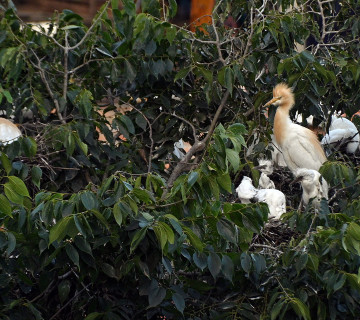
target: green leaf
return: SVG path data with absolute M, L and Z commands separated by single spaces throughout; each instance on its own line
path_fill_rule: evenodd
M 279 301 L 275 304 L 271 310 L 271 316 L 270 314 L 271 320 L 273 320 L 277 319 L 279 314 L 280 314 L 280 310 L 281 311 L 284 304 L 284 302 L 285 301 L 281 300 Z
M 82 193 L 80 197 L 82 202 L 84 206 L 87 210 L 92 210 L 97 208 L 98 206 L 98 202 L 95 196 L 92 192 L 88 191 L 86 191 Z
M 136 13 L 136 9 L 135 2 L 132 0 L 122 0 L 122 1 L 124 8 L 125 11 L 130 17 L 134 17 Z
M 50 244 L 54 242 L 55 241 L 60 242 L 66 235 L 68 226 L 73 219 L 73 217 L 71 216 L 66 216 L 55 224 L 50 230 L 49 237 L 49 242 Z
M 111 0 L 111 5 L 112 9 L 118 9 L 119 7 L 119 0 Z
M 177 293 L 173 293 L 172 298 L 173 301 L 178 311 L 180 311 L 183 315 L 183 313 L 185 306 L 185 300 L 183 296 L 181 294 Z
M 13 103 L 13 99 L 9 91 L 5 90 L 4 89 L 2 93 L 6 98 L 8 103 L 12 104 Z
M 164 299 L 166 295 L 166 290 L 158 285 L 158 283 L 156 280 L 152 280 L 149 290 L 148 300 L 149 302 L 149 307 L 155 307 L 161 303 Z
M 221 260 L 219 256 L 215 253 L 214 252 L 210 252 L 210 253 L 207 260 L 208 264 L 208 267 L 214 279 L 216 279 L 216 278 L 219 273 L 221 269 Z
M 11 206 L 8 199 L 2 194 L 0 194 L 0 211 L 1 213 L 6 215 L 12 217 L 12 211 Z
M 217 177 L 217 181 L 220 186 L 226 191 L 230 193 L 232 193 L 232 184 L 231 179 L 229 173 L 223 173 L 221 176 Z
M 189 68 L 180 69 L 182 70 L 178 71 L 176 75 L 175 74 L 174 82 L 175 82 L 180 79 L 184 79 L 188 74 L 191 70 L 191 67 L 187 67 Z
M 88 314 L 84 320 L 94 320 L 104 315 L 102 314 L 104 313 L 95 312 L 90 313 L 89 316 Z
M 136 232 L 133 237 L 130 246 L 130 253 L 132 253 L 137 247 L 143 239 L 145 237 L 148 227 L 145 227 L 137 231 Z
M 120 226 L 121 226 L 123 218 L 119 202 L 118 202 L 114 205 L 113 209 L 113 213 L 116 223 Z
M 125 60 L 125 71 L 127 79 L 129 82 L 133 82 L 135 80 L 136 76 L 136 70 L 135 72 L 134 68 L 128 60 Z M 129 0 L 131 1 L 133 0 Z
M 190 228 L 183 225 L 182 226 L 182 227 L 190 242 L 195 248 L 197 250 L 202 252 L 204 247 L 204 245 L 198 237 Z
M 198 179 L 199 177 L 199 173 L 195 171 L 193 171 L 189 174 L 188 179 L 188 185 L 190 189 Z
M 232 282 L 232 279 L 234 275 L 234 264 L 232 260 L 229 256 L 223 254 L 221 266 L 221 270 L 225 277 L 227 279 Z
M 42 176 L 42 172 L 41 168 L 37 166 L 33 166 L 31 170 L 31 176 L 33 184 L 39 188 L 40 188 L 40 181 Z
M 78 215 L 76 215 L 72 216 L 74 217 L 74 222 L 77 229 L 81 234 L 81 236 L 82 234 L 85 238 L 86 236 L 87 235 L 85 230 L 82 224 L 81 223 L 80 219 L 79 220 Z M 81 217 L 81 214 L 79 214 L 80 218 Z
M 65 246 L 66 252 L 68 256 L 76 266 L 80 269 L 79 260 L 79 256 L 78 252 L 75 247 L 68 243 L 67 242 L 66 248 Z
M 14 250 L 16 246 L 16 238 L 12 232 L 6 232 L 8 243 L 6 253 L 8 257 Z
M 221 218 L 216 224 L 217 230 L 220 235 L 225 239 L 235 244 L 237 244 L 237 239 L 235 226 L 228 220 L 224 218 Z
M 160 222 L 157 222 L 159 223 L 155 225 L 154 224 L 153 229 L 160 244 L 161 248 L 161 250 L 163 250 L 168 240 L 166 231 L 165 231 Z
M 24 197 L 20 195 L 16 192 L 15 192 L 13 188 L 9 182 L 8 182 L 4 184 L 4 191 L 7 198 L 12 202 L 16 204 L 23 205 Z
M 249 254 L 245 252 L 243 252 L 240 257 L 241 261 L 241 265 L 243 269 L 246 273 L 249 273 L 251 269 L 252 264 L 252 260 Z
M 177 12 L 177 4 L 176 0 L 169 0 L 169 14 L 170 18 L 174 18 Z
M 61 304 L 62 304 L 65 302 L 69 295 L 71 286 L 71 282 L 68 280 L 62 280 L 58 286 L 58 293 Z
M 236 172 L 237 172 L 240 166 L 240 160 L 239 153 L 236 151 L 232 149 L 226 148 L 226 155 L 228 160 L 232 166 L 235 173 Z
M 112 278 L 116 278 L 117 279 L 115 268 L 111 265 L 107 263 L 102 263 L 101 266 L 103 272 L 108 276 Z
M 1 160 L 2 165 L 5 170 L 7 174 L 8 175 L 9 175 L 12 169 L 12 165 L 11 162 L 7 156 L 4 152 L 1 152 L 0 160 Z
M 80 112 L 87 118 L 90 118 L 91 114 L 91 112 L 93 109 L 92 101 L 93 99 L 92 93 L 89 91 L 84 89 L 84 90 L 81 91 L 76 98 L 76 101 L 79 107 Z
M 207 261 L 207 257 L 205 253 L 201 252 L 195 252 L 193 255 L 193 260 L 196 266 L 202 270 L 202 271 L 206 268 L 208 264 Z
M 290 303 L 293 308 L 298 315 L 303 317 L 306 320 L 311 320 L 309 308 L 299 299 L 297 298 L 292 298 L 290 301 Z
M 128 116 L 124 115 L 122 115 L 120 119 L 121 121 L 126 127 L 129 133 L 134 134 L 135 134 L 135 128 L 131 120 Z
M 13 189 L 13 191 L 22 196 L 30 197 L 29 193 L 24 182 L 19 178 L 15 176 L 8 176 L 9 182 L 8 181 L 9 186 Z

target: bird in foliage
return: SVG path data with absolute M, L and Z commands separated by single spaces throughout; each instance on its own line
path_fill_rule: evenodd
M 332 116 L 331 124 L 329 128 L 329 132 L 322 138 L 321 144 L 325 146 L 327 145 L 334 148 L 339 148 L 343 145 L 346 146 L 346 153 L 350 154 L 354 154 L 359 147 L 359 133 L 355 125 L 349 120 L 343 117 Z
M 326 157 L 321 145 L 315 134 L 310 130 L 300 125 L 294 123 L 290 120 L 289 113 L 295 102 L 294 95 L 291 89 L 285 83 L 280 83 L 273 88 L 273 97 L 269 102 L 265 104 L 265 107 L 272 104 L 278 106 L 275 116 L 274 123 L 274 133 L 276 141 L 280 147 L 286 163 L 290 170 L 293 172 L 298 168 L 306 168 L 315 170 L 319 170 L 322 164 L 326 161 Z
M 0 144 L 2 145 L 6 145 L 11 143 L 15 141 L 22 135 L 20 130 L 19 129 L 15 124 L 8 120 L 4 118 L 0 118 Z
M 284 194 L 280 191 L 276 189 L 257 189 L 253 186 L 251 178 L 244 176 L 240 184 L 236 189 L 236 191 L 241 202 L 245 204 L 251 203 L 250 199 L 258 202 L 266 203 L 269 208 L 269 218 L 280 219 L 281 215 L 286 212 L 286 199 Z
M 300 207 L 303 203 L 306 207 L 312 198 L 312 204 L 316 210 L 320 208 L 320 202 L 322 198 L 328 199 L 328 185 L 325 179 L 323 179 L 320 173 L 316 170 L 303 168 L 300 168 L 295 171 L 294 176 L 295 174 L 296 179 L 291 183 L 300 182 L 303 190 L 302 197 L 302 201 Z
M 259 165 L 253 168 L 258 170 L 262 172 L 261 173 L 259 180 L 259 188 L 262 189 L 275 189 L 275 187 L 274 183 L 269 177 L 273 172 L 274 171 L 273 162 L 270 160 L 264 159 L 260 159 L 259 161 Z
M 244 176 L 241 182 L 237 188 L 236 187 L 236 191 L 241 202 L 241 203 L 246 204 L 248 204 L 252 202 L 250 200 L 254 198 L 257 192 L 257 189 L 253 186 L 251 178 Z

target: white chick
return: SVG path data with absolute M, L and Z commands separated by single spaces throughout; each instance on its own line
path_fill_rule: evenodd
M 282 214 L 286 212 L 286 200 L 285 196 L 281 191 L 274 189 L 262 189 L 258 190 L 253 186 L 252 181 L 249 177 L 244 176 L 242 181 L 236 190 L 239 198 L 242 203 L 246 204 L 250 203 L 250 200 L 253 199 L 258 202 L 262 202 L 267 204 L 269 208 L 269 218 L 279 219 Z
M 275 189 L 275 187 L 274 183 L 268 176 L 272 174 L 274 169 L 272 160 L 260 159 L 259 161 L 259 165 L 253 168 L 261 171 L 261 174 L 259 180 L 259 188 L 262 189 Z
M 322 145 L 327 145 L 334 146 L 342 142 L 340 141 L 345 141 L 350 140 L 346 144 L 346 153 L 351 154 L 355 153 L 359 145 L 359 134 L 357 129 L 355 125 L 349 120 L 345 118 L 332 116 L 332 120 L 331 124 L 329 128 L 329 133 L 325 135 L 321 141 Z
M 236 187 L 236 191 L 241 202 L 241 203 L 246 204 L 252 203 L 249 201 L 256 195 L 257 191 L 257 189 L 253 186 L 251 178 L 244 176 L 241 182 L 237 188 Z
M 284 194 L 280 191 L 276 189 L 259 189 L 254 199 L 258 202 L 262 202 L 267 204 L 269 208 L 269 218 L 280 219 L 281 215 L 286 212 L 286 198 Z
M 295 171 L 296 178 L 294 182 L 300 181 L 302 186 L 303 191 L 302 196 L 302 201 L 304 205 L 307 205 L 311 199 L 313 199 L 312 203 L 315 209 L 319 209 L 321 199 L 324 198 L 328 199 L 328 185 L 325 179 L 323 179 L 321 175 L 318 171 L 304 168 L 300 168 Z
M 0 118 L 0 144 L 2 145 L 6 145 L 11 143 L 15 141 L 22 135 L 21 132 L 17 126 L 10 121 L 4 118 Z

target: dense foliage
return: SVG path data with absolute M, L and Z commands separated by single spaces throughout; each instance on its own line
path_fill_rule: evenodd
M 326 123 L 335 111 L 353 115 L 360 107 L 360 67 L 359 60 L 360 6 L 357 1 L 297 1 L 298 6 L 293 8 L 293 1 L 218 1 L 214 10 L 212 23 L 193 33 L 170 22 L 177 10 L 176 0 L 170 0 L 167 7 L 154 0 L 142 0 L 142 13 L 136 14 L 133 0 L 116 1 L 105 2 L 90 26 L 86 26 L 80 16 L 70 11 L 54 14 L 47 29 L 35 30 L 20 20 L 13 5 L 2 7 L 0 27 L 0 101 L 3 114 L 21 124 L 24 136 L 14 143 L 1 147 L 0 242 L 0 318 L 5 319 L 196 319 L 355 319 L 360 313 L 360 179 L 358 155 L 350 157 L 339 150 L 333 152 L 320 171 L 331 185 L 329 201 L 323 200 L 319 212 L 310 207 L 300 212 L 296 211 L 301 195 L 299 186 L 288 187 L 293 178 L 287 169 L 278 170 L 274 182 L 287 196 L 288 206 L 282 222 L 267 224 L 268 207 L 264 204 L 240 204 L 233 191 L 244 174 L 258 180 L 259 172 L 253 169 L 259 157 L 270 156 L 274 108 L 270 108 L 266 119 L 261 106 L 270 98 L 272 86 L 283 80 L 293 86 L 297 98 L 294 111 L 306 117 L 313 115 L 315 124 Z M 177 158 L 174 153 L 174 144 L 181 139 L 192 144 L 189 152 Z M 230 15 L 238 21 L 238 29 L 227 28 L 224 23 Z

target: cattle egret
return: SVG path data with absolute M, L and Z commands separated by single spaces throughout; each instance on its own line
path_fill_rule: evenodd
M 237 188 L 236 191 L 241 202 L 245 204 L 249 204 L 251 199 L 252 199 L 258 202 L 262 202 L 267 204 L 269 208 L 269 218 L 279 219 L 282 214 L 286 212 L 286 200 L 285 196 L 281 191 L 274 189 L 257 189 L 253 186 L 252 181 L 249 177 L 244 176 L 240 184 Z
M 320 202 L 322 198 L 328 199 L 328 187 L 327 182 L 323 179 L 321 175 L 318 171 L 304 168 L 300 168 L 295 171 L 295 175 L 296 179 L 292 183 L 300 181 L 302 186 L 303 191 L 302 196 L 302 201 L 304 205 L 307 205 L 312 198 L 313 200 L 312 204 L 317 210 L 320 206 Z
M 286 212 L 286 199 L 284 194 L 280 191 L 276 189 L 260 189 L 259 191 L 258 189 L 256 196 L 253 198 L 258 202 L 262 202 L 267 204 L 268 205 L 270 214 L 269 213 L 269 218 L 280 219 L 281 215 Z
M 346 146 L 346 153 L 351 154 L 355 153 L 359 146 L 359 133 L 355 125 L 349 120 L 345 118 L 341 117 L 340 118 L 333 116 L 332 119 L 331 124 L 329 128 L 329 133 L 325 135 L 321 142 L 324 145 L 328 145 L 333 146 L 344 143 Z
M 15 141 L 22 135 L 21 132 L 17 126 L 10 121 L 4 118 L 0 118 L 0 143 L 1 145 L 5 145 L 10 144 Z
M 272 159 L 275 165 L 276 165 L 279 167 L 286 167 L 286 163 L 283 156 L 282 152 L 279 145 L 277 143 L 275 139 L 275 137 L 272 133 L 271 137 L 272 139 L 273 150 L 271 151 Z
M 236 187 L 236 191 L 241 202 L 241 203 L 246 204 L 252 203 L 249 201 L 256 195 L 257 189 L 253 186 L 252 181 L 249 177 L 245 176 L 244 176 L 241 182 L 237 188 Z
M 273 163 L 271 160 L 261 159 L 259 160 L 259 164 L 256 168 L 255 166 L 254 169 L 260 170 L 261 174 L 259 180 L 259 188 L 262 189 L 275 189 L 275 187 L 274 183 L 268 176 L 272 174 L 274 169 L 273 167 Z
M 271 105 L 272 104 L 278 106 L 275 116 L 274 123 L 274 131 L 275 139 L 281 149 L 286 163 L 290 170 L 293 172 L 298 168 L 305 168 L 318 170 L 326 160 L 326 157 L 321 145 L 316 136 L 311 130 L 294 123 L 290 121 L 289 112 L 295 103 L 293 91 L 284 83 L 279 83 L 273 90 L 273 97 L 265 106 Z

